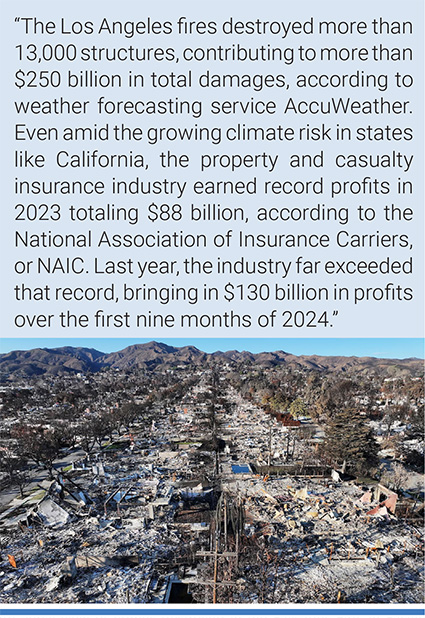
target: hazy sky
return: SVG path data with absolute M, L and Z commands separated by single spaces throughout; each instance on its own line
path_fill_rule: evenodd
M 174 346 L 179 347 L 186 345 L 192 345 L 205 352 L 222 351 L 235 349 L 240 351 L 245 350 L 256 352 L 281 350 L 298 355 L 305 354 L 356 356 L 371 356 L 383 358 L 407 358 L 411 357 L 424 358 L 424 339 L 381 338 L 377 339 L 365 338 L 334 338 L 302 338 L 296 339 L 258 338 L 159 338 L 155 340 Z M 54 347 L 69 346 L 93 348 L 103 352 L 117 351 L 136 343 L 145 343 L 153 339 L 91 338 L 60 339 L 56 338 L 2 338 L 0 342 L 0 352 L 5 353 L 14 350 L 26 350 L 41 347 Z

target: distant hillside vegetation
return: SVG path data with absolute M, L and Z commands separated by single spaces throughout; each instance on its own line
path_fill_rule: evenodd
M 214 363 L 220 365 L 226 364 L 235 367 L 241 363 L 266 368 L 277 366 L 286 366 L 292 369 L 309 369 L 319 371 L 330 371 L 364 373 L 371 372 L 389 377 L 418 376 L 423 374 L 423 360 L 413 358 L 405 359 L 383 359 L 367 357 L 357 357 L 305 355 L 298 356 L 282 351 L 255 353 L 245 351 L 239 352 L 235 350 L 224 352 L 205 353 L 192 346 L 176 347 L 153 341 L 149 343 L 132 345 L 120 351 L 111 353 L 103 353 L 98 350 L 71 346 L 51 349 L 39 348 L 27 351 L 15 351 L 0 355 L 0 374 L 4 380 L 16 377 L 24 377 L 92 372 L 96 372 L 104 368 L 120 369 L 124 371 L 136 369 L 150 370 L 158 367 L 171 368 L 178 365 L 200 367 Z

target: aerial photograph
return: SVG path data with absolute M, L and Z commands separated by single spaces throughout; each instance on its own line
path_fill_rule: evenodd
M 0 358 L 0 602 L 6 604 L 353 604 L 424 603 L 424 365 L 422 340 L 340 339 L 336 340 L 218 339 L 143 341 L 103 339 L 3 340 Z

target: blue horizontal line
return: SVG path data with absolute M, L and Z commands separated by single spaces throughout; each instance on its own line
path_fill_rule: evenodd
M 384 609 L 371 607 L 370 609 L 343 608 L 333 609 L 258 609 L 155 609 L 61 609 L 0 609 L 0 615 L 95 615 L 123 615 L 127 616 L 136 615 L 175 615 L 179 616 L 186 615 L 190 616 L 209 615 L 279 615 L 288 616 L 292 615 L 299 616 L 307 615 L 326 616 L 361 615 L 380 616 L 394 616 L 409 615 L 424 616 L 425 609 L 389 609 Z

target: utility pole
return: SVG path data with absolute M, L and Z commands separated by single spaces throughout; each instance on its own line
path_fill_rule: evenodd
M 270 469 L 271 464 L 271 460 L 272 440 L 272 417 L 270 414 L 269 423 L 269 431 L 268 450 L 268 465 Z
M 214 572 L 213 597 L 213 604 L 216 604 L 217 583 L 218 560 L 218 535 L 216 538 L 215 550 L 214 561 Z

